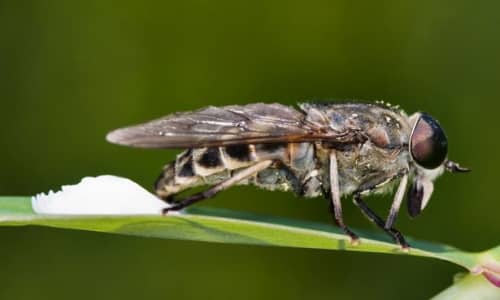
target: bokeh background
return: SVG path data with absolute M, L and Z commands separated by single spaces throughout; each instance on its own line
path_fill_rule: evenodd
M 27 1 L 0 1 L 0 97 L 1 101 L 0 152 L 0 195 L 29 195 L 79 181 L 85 175 L 113 174 L 128 177 L 149 188 L 163 165 L 175 157 L 176 151 L 135 150 L 108 144 L 103 139 L 109 130 L 175 112 L 210 105 L 242 104 L 259 101 L 290 104 L 313 99 L 342 99 L 387 100 L 410 111 L 423 110 L 433 114 L 445 127 L 450 143 L 450 157 L 473 169 L 467 176 L 446 174 L 438 180 L 432 201 L 421 217 L 411 221 L 403 209 L 397 226 L 409 236 L 448 243 L 467 250 L 482 250 L 499 244 L 498 154 L 500 79 L 500 1 L 385 1 L 367 2 L 312 0 L 307 2 L 278 0 L 258 1 L 117 1 L 101 0 L 79 1 Z M 43 228 L 0 228 L 0 299 L 135 299 L 144 298 L 171 299 L 362 299 L 424 299 L 451 285 L 453 275 L 464 270 L 444 262 L 410 257 L 313 250 L 213 244 L 172 240 L 160 240 Z M 300 200 L 289 194 L 260 191 L 250 187 L 236 187 L 203 205 L 326 222 L 330 221 L 325 200 Z M 355 228 L 373 228 L 350 202 L 345 200 L 345 220 Z M 389 208 L 390 197 L 370 199 L 370 204 L 383 214 Z

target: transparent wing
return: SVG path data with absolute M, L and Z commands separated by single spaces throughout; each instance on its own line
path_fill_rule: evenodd
M 150 148 L 190 148 L 239 144 L 308 141 L 334 137 L 335 133 L 320 125 L 307 122 L 304 114 L 290 107 L 279 104 L 269 104 L 257 103 L 241 106 L 208 107 L 196 111 L 172 114 L 162 118 L 138 125 L 115 130 L 107 135 L 107 140 L 113 143 L 135 147 Z

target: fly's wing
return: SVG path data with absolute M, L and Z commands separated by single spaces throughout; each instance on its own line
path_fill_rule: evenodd
M 242 106 L 208 107 L 197 111 L 173 114 L 147 123 L 115 130 L 107 135 L 107 140 L 113 143 L 135 147 L 150 148 L 197 148 L 211 146 L 219 146 L 240 144 L 311 141 L 334 136 L 338 134 L 320 125 L 307 122 L 304 114 L 290 107 L 278 104 L 267 104 L 259 103 Z

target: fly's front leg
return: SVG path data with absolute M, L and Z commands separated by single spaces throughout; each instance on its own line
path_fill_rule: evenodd
M 367 204 L 361 199 L 361 195 L 358 193 L 356 193 L 353 199 L 354 203 L 358 206 L 366 217 L 371 221 L 390 235 L 396 243 L 398 243 L 403 249 L 407 249 L 410 247 L 403 236 L 400 231 L 393 227 L 389 228 L 385 227 L 386 222 L 367 206 Z
M 354 195 L 353 201 L 361 210 L 366 217 L 380 228 L 389 234 L 394 241 L 400 245 L 403 249 L 407 249 L 410 247 L 403 236 L 400 231 L 393 227 L 394 223 L 402 201 L 407 186 L 408 176 L 406 171 L 401 179 L 401 180 L 397 191 L 393 201 L 387 221 L 384 220 L 380 217 L 372 210 L 368 207 L 366 203 L 362 200 L 361 195 L 361 191 L 356 192 Z M 368 188 L 365 190 L 369 190 L 372 188 Z M 375 186 L 371 187 L 374 188 Z
M 219 192 L 226 189 L 243 180 L 267 168 L 272 164 L 272 160 L 265 160 L 267 161 L 262 161 L 240 171 L 233 176 L 223 181 L 204 191 L 187 197 L 179 202 L 175 202 L 172 206 L 164 209 L 162 214 L 166 214 L 171 211 L 177 211 L 200 201 L 210 198 L 214 196 Z
M 390 211 L 385 225 L 385 229 L 390 229 L 393 227 L 403 199 L 406 191 L 408 181 L 408 177 L 407 173 L 404 173 L 404 174 L 400 181 L 398 189 L 396 193 L 390 209 Z
M 336 154 L 335 150 L 330 151 L 330 182 L 331 210 L 333 214 L 334 219 L 336 223 L 351 239 L 351 244 L 359 244 L 359 237 L 346 226 L 343 220 L 341 203 L 340 194 L 340 190 L 338 174 L 338 166 Z

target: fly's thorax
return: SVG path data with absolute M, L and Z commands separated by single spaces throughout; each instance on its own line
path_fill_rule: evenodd
M 407 149 L 384 149 L 377 146 L 369 140 L 364 143 L 351 145 L 340 150 L 335 150 L 338 162 L 338 167 L 340 191 L 341 194 L 348 194 L 362 190 L 366 187 L 370 187 L 374 186 L 380 191 L 386 189 L 385 185 L 391 181 L 393 177 L 402 172 L 402 170 L 408 169 L 408 164 L 409 158 Z
M 329 127 L 335 134 L 336 139 L 331 142 L 324 140 L 319 144 L 316 159 L 325 163 L 328 159 L 329 151 L 336 151 L 338 163 L 340 194 L 349 194 L 370 185 L 377 185 L 379 178 L 383 183 L 386 178 L 390 178 L 407 168 L 410 160 L 408 153 L 408 145 L 412 127 L 405 112 L 397 108 L 383 104 L 365 104 L 347 103 L 345 104 L 305 104 L 300 107 L 305 113 L 309 122 Z M 344 133 L 352 136 L 345 136 L 350 143 L 343 142 L 338 137 Z M 323 184 L 329 188 L 328 175 Z
M 306 113 L 306 121 L 328 128 L 337 136 L 347 133 L 357 132 L 359 141 L 361 142 L 367 139 L 377 146 L 383 148 L 396 148 L 404 145 L 408 143 L 411 128 L 408 117 L 405 112 L 392 106 L 376 104 L 346 103 L 348 104 L 303 104 L 299 107 Z

